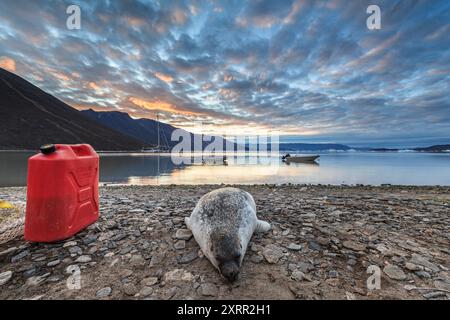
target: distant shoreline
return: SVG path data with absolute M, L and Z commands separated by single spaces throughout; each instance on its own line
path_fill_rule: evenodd
M 300 153 L 304 152 L 309 153 L 352 153 L 356 152 L 379 153 L 432 153 L 449 154 L 450 150 L 424 150 L 402 149 L 390 149 L 380 150 L 376 149 L 360 150 L 353 149 L 351 150 L 279 150 L 279 153 L 294 153 L 292 152 Z M 171 154 L 171 152 L 145 152 L 139 150 L 131 151 L 133 150 L 110 151 L 106 150 L 100 151 L 96 150 L 97 153 L 102 154 L 114 154 L 118 153 L 123 154 L 139 154 L 152 155 Z M 19 150 L 0 149 L 0 153 L 38 153 L 38 150 L 18 149 Z M 185 152 L 186 154 L 201 153 L 200 150 L 196 152 Z M 222 154 L 221 152 L 216 154 Z M 271 153 L 269 150 L 267 152 Z

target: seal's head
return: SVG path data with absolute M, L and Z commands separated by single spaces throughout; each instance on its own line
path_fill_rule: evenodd
M 239 235 L 222 232 L 213 232 L 211 235 L 210 261 L 217 267 L 222 275 L 231 282 L 235 281 L 239 274 L 241 265 L 245 252 L 244 253 L 245 248 L 241 242 Z

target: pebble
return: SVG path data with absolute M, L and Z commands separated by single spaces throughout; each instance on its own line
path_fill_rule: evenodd
M 12 273 L 13 275 L 12 271 L 8 271 L 0 273 L 0 286 L 6 284 L 12 277 Z
M 424 257 L 417 254 L 412 254 L 411 260 L 410 262 L 414 264 L 422 266 L 427 268 L 434 272 L 438 272 L 439 271 L 439 267 L 429 261 Z
M 195 249 L 195 251 L 191 251 L 191 252 L 180 257 L 178 261 L 181 264 L 187 264 L 193 261 L 198 258 L 198 253 Z
M 142 285 L 149 287 L 154 285 L 159 282 L 157 277 L 149 277 L 144 279 L 141 282 Z
M 308 247 L 312 250 L 316 251 L 320 251 L 321 249 L 320 243 L 319 245 L 318 243 L 313 241 L 309 241 L 308 243 Z
M 11 263 L 15 263 L 19 261 L 29 255 L 30 252 L 27 250 L 25 250 L 16 255 L 11 258 Z
M 174 248 L 178 250 L 184 249 L 186 246 L 186 241 L 184 240 L 180 240 L 178 241 L 174 244 Z
M 269 244 L 269 245 L 265 247 L 262 253 L 267 262 L 271 263 L 272 264 L 278 263 L 280 259 L 284 256 L 283 252 L 281 248 L 275 245 L 271 244 Z
M 394 280 L 404 280 L 406 279 L 406 275 L 405 274 L 399 267 L 395 265 L 390 264 L 386 266 L 385 266 L 383 270 L 384 273 L 390 278 Z
M 348 241 L 344 241 L 342 244 L 345 248 L 350 249 L 356 251 L 362 251 L 366 250 L 366 246 L 362 244 L 352 241 L 346 240 Z
M 219 293 L 218 292 L 217 286 L 211 283 L 203 283 L 205 284 L 201 284 L 200 288 L 202 296 L 215 296 Z
M 111 287 L 105 287 L 101 289 L 96 292 L 96 297 L 101 298 L 103 298 L 111 295 L 112 291 Z
M 192 232 L 188 229 L 178 229 L 175 236 L 177 240 L 189 240 L 192 236 Z
M 141 267 L 145 265 L 146 261 L 142 256 L 143 255 L 133 255 L 130 260 L 130 262 L 129 262 L 131 266 Z
M 194 276 L 189 272 L 183 269 L 176 269 L 165 273 L 164 278 L 166 282 L 177 281 L 192 281 L 194 278 Z
M 145 297 L 146 297 L 152 294 L 153 292 L 154 291 L 152 287 L 145 286 L 139 291 L 139 295 Z
M 77 242 L 75 241 L 69 241 L 65 243 L 64 242 L 63 248 L 72 247 L 77 245 Z
M 37 286 L 43 283 L 50 274 L 51 273 L 49 273 L 39 276 L 34 276 L 27 279 L 26 284 L 30 286 Z
M 122 286 L 121 291 L 125 293 L 126 295 L 130 296 L 134 296 L 138 291 L 137 287 L 133 284 L 131 283 L 127 283 Z
M 336 270 L 333 270 L 329 271 L 329 275 L 328 273 L 329 278 L 337 278 L 338 276 L 338 272 Z
M 264 259 L 261 255 L 257 254 L 253 254 L 250 258 L 250 261 L 256 264 L 257 264 L 263 261 Z
M 296 251 L 300 251 L 302 247 L 301 245 L 293 243 L 290 243 L 288 247 L 289 250 Z
M 75 262 L 80 263 L 87 263 L 92 261 L 92 258 L 90 256 L 86 255 L 83 255 L 79 257 L 75 260 Z
M 433 291 L 435 292 L 431 292 L 423 294 L 423 297 L 427 299 L 431 299 L 438 298 L 446 296 L 446 293 L 441 291 Z
M 61 260 L 57 259 L 57 260 L 52 261 L 48 263 L 47 264 L 48 267 L 53 267 L 58 265 L 59 263 L 60 265 Z
M 305 273 L 301 272 L 303 271 L 297 270 L 293 272 L 292 273 L 291 277 L 295 280 L 297 281 L 301 281 L 305 279 L 306 277 Z

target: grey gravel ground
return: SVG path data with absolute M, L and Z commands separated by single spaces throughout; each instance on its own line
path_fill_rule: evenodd
M 32 244 L 19 239 L 0 246 L 0 299 L 450 299 L 450 188 L 444 187 L 288 186 L 261 185 L 257 186 L 240 186 L 253 195 L 257 203 L 258 215 L 272 224 L 273 228 L 269 233 L 254 236 L 247 252 L 239 280 L 233 284 L 227 283 L 204 257 L 195 241 L 185 229 L 184 217 L 189 215 L 200 197 L 219 186 L 129 186 L 101 187 L 101 216 L 98 222 L 71 239 L 53 244 Z M 24 201 L 26 188 L 0 188 L 0 200 Z M 368 267 L 381 270 L 380 289 L 369 290 L 367 286 Z M 81 289 L 72 289 L 75 277 L 74 270 L 80 270 Z

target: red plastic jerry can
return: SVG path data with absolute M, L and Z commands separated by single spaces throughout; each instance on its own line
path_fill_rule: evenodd
M 99 197 L 98 192 L 99 170 L 99 156 L 89 144 L 67 145 L 58 144 L 41 146 L 41 153 L 28 158 L 27 198 L 24 235 L 26 240 L 36 242 L 52 242 L 62 240 L 70 237 L 96 221 L 99 215 Z

